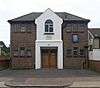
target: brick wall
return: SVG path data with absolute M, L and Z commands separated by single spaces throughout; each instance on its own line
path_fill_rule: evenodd
M 35 60 L 34 62 L 35 58 L 35 43 L 36 33 L 36 29 L 35 31 L 36 27 L 35 25 L 32 21 L 31 23 L 29 22 L 22 23 L 20 22 L 18 23 L 12 23 L 11 26 L 11 64 L 12 68 L 34 68 L 34 64 Z M 27 56 L 23 57 L 20 57 L 20 55 L 16 57 L 14 57 L 14 51 L 15 49 L 19 49 L 20 47 L 31 48 L 32 56 L 33 57 L 25 57 Z M 22 29 L 20 28 L 24 26 L 25 28 L 25 32 L 21 32 L 20 30 Z M 27 31 L 28 30 L 30 31 Z
M 15 23 L 12 23 L 11 26 L 11 56 L 12 64 L 11 62 L 12 68 L 34 68 L 35 60 L 35 46 L 36 30 L 36 26 L 34 22 L 19 22 Z M 87 25 L 84 21 L 83 23 L 81 22 L 64 22 L 62 26 L 62 37 L 63 41 L 64 57 L 64 68 L 79 68 L 79 69 L 83 68 L 83 65 L 84 59 L 87 57 L 83 58 L 79 57 L 75 58 L 73 57 L 71 58 L 67 57 L 66 53 L 66 49 L 76 47 L 82 48 L 82 49 L 86 46 L 88 45 L 88 38 L 87 29 Z M 32 51 L 32 57 L 30 58 L 26 58 L 28 57 L 23 58 L 19 56 L 17 58 L 13 56 L 13 50 L 20 47 L 30 47 Z M 78 34 L 80 38 L 80 42 L 78 43 L 73 43 L 72 40 L 72 34 Z M 22 27 L 24 26 L 26 29 L 26 30 L 30 29 L 32 31 L 30 32 L 20 32 L 21 28 Z
M 10 62 L 9 58 L 2 56 L 0 56 L 0 70 L 7 68 L 9 68 L 9 62 Z
M 88 39 L 87 28 L 87 24 L 79 22 L 74 23 L 76 22 L 69 22 L 71 23 L 66 22 L 62 24 L 64 25 L 63 28 L 63 33 L 62 31 L 63 35 L 63 43 L 64 49 L 63 47 L 64 51 L 64 68 L 68 68 L 81 69 L 84 67 L 83 65 L 86 58 L 86 54 L 85 53 L 84 57 L 79 57 L 81 56 L 75 57 L 71 56 L 73 57 L 67 57 L 67 49 L 73 49 L 71 48 L 76 47 L 86 50 L 84 47 L 88 45 Z M 74 34 L 78 34 L 79 38 L 79 43 L 73 43 L 72 40 L 72 35 Z M 85 50 L 84 52 L 86 52 Z

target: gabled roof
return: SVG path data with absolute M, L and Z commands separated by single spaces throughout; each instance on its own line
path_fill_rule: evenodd
M 89 28 L 89 30 L 92 34 L 94 37 L 100 37 L 100 28 Z
M 33 21 L 43 13 L 44 12 L 32 12 L 34 13 L 27 14 L 14 19 L 10 20 L 8 20 L 8 22 L 21 21 Z M 56 14 L 64 20 L 67 21 L 75 20 L 82 21 L 88 21 L 89 22 L 91 20 L 87 19 L 73 15 L 65 12 L 55 12 L 55 14 Z

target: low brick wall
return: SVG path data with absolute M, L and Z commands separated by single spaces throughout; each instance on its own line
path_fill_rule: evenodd
M 89 63 L 89 67 L 90 69 L 95 71 L 100 72 L 100 61 L 98 61 L 90 60 Z
M 9 68 L 10 59 L 3 56 L 0 56 L 0 70 L 7 68 Z

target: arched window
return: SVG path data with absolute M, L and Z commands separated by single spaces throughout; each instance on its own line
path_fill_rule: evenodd
M 45 25 L 45 32 L 53 32 L 53 24 L 52 20 L 46 20 Z

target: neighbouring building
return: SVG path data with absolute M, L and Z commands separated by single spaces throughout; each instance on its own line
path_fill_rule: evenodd
M 0 70 L 1 70 L 5 69 L 9 67 L 9 64 L 10 60 L 8 54 L 10 52 L 7 52 L 8 49 L 5 45 L 3 41 L 0 41 Z
M 90 20 L 80 17 L 64 12 L 54 12 L 50 9 L 48 9 L 44 12 L 34 12 L 8 21 L 10 24 L 10 34 L 11 56 L 11 64 L 12 68 L 16 69 L 31 68 L 37 69 L 46 68 L 50 69 L 53 68 L 62 69 L 66 68 L 77 69 L 85 69 L 89 67 L 88 48 L 88 24 Z
M 90 63 L 89 62 L 91 69 L 93 69 L 99 71 L 100 71 L 100 28 L 91 28 L 88 30 L 88 34 L 89 48 L 89 61 Z
M 0 56 L 2 55 L 2 49 L 1 48 L 4 46 L 0 45 Z

